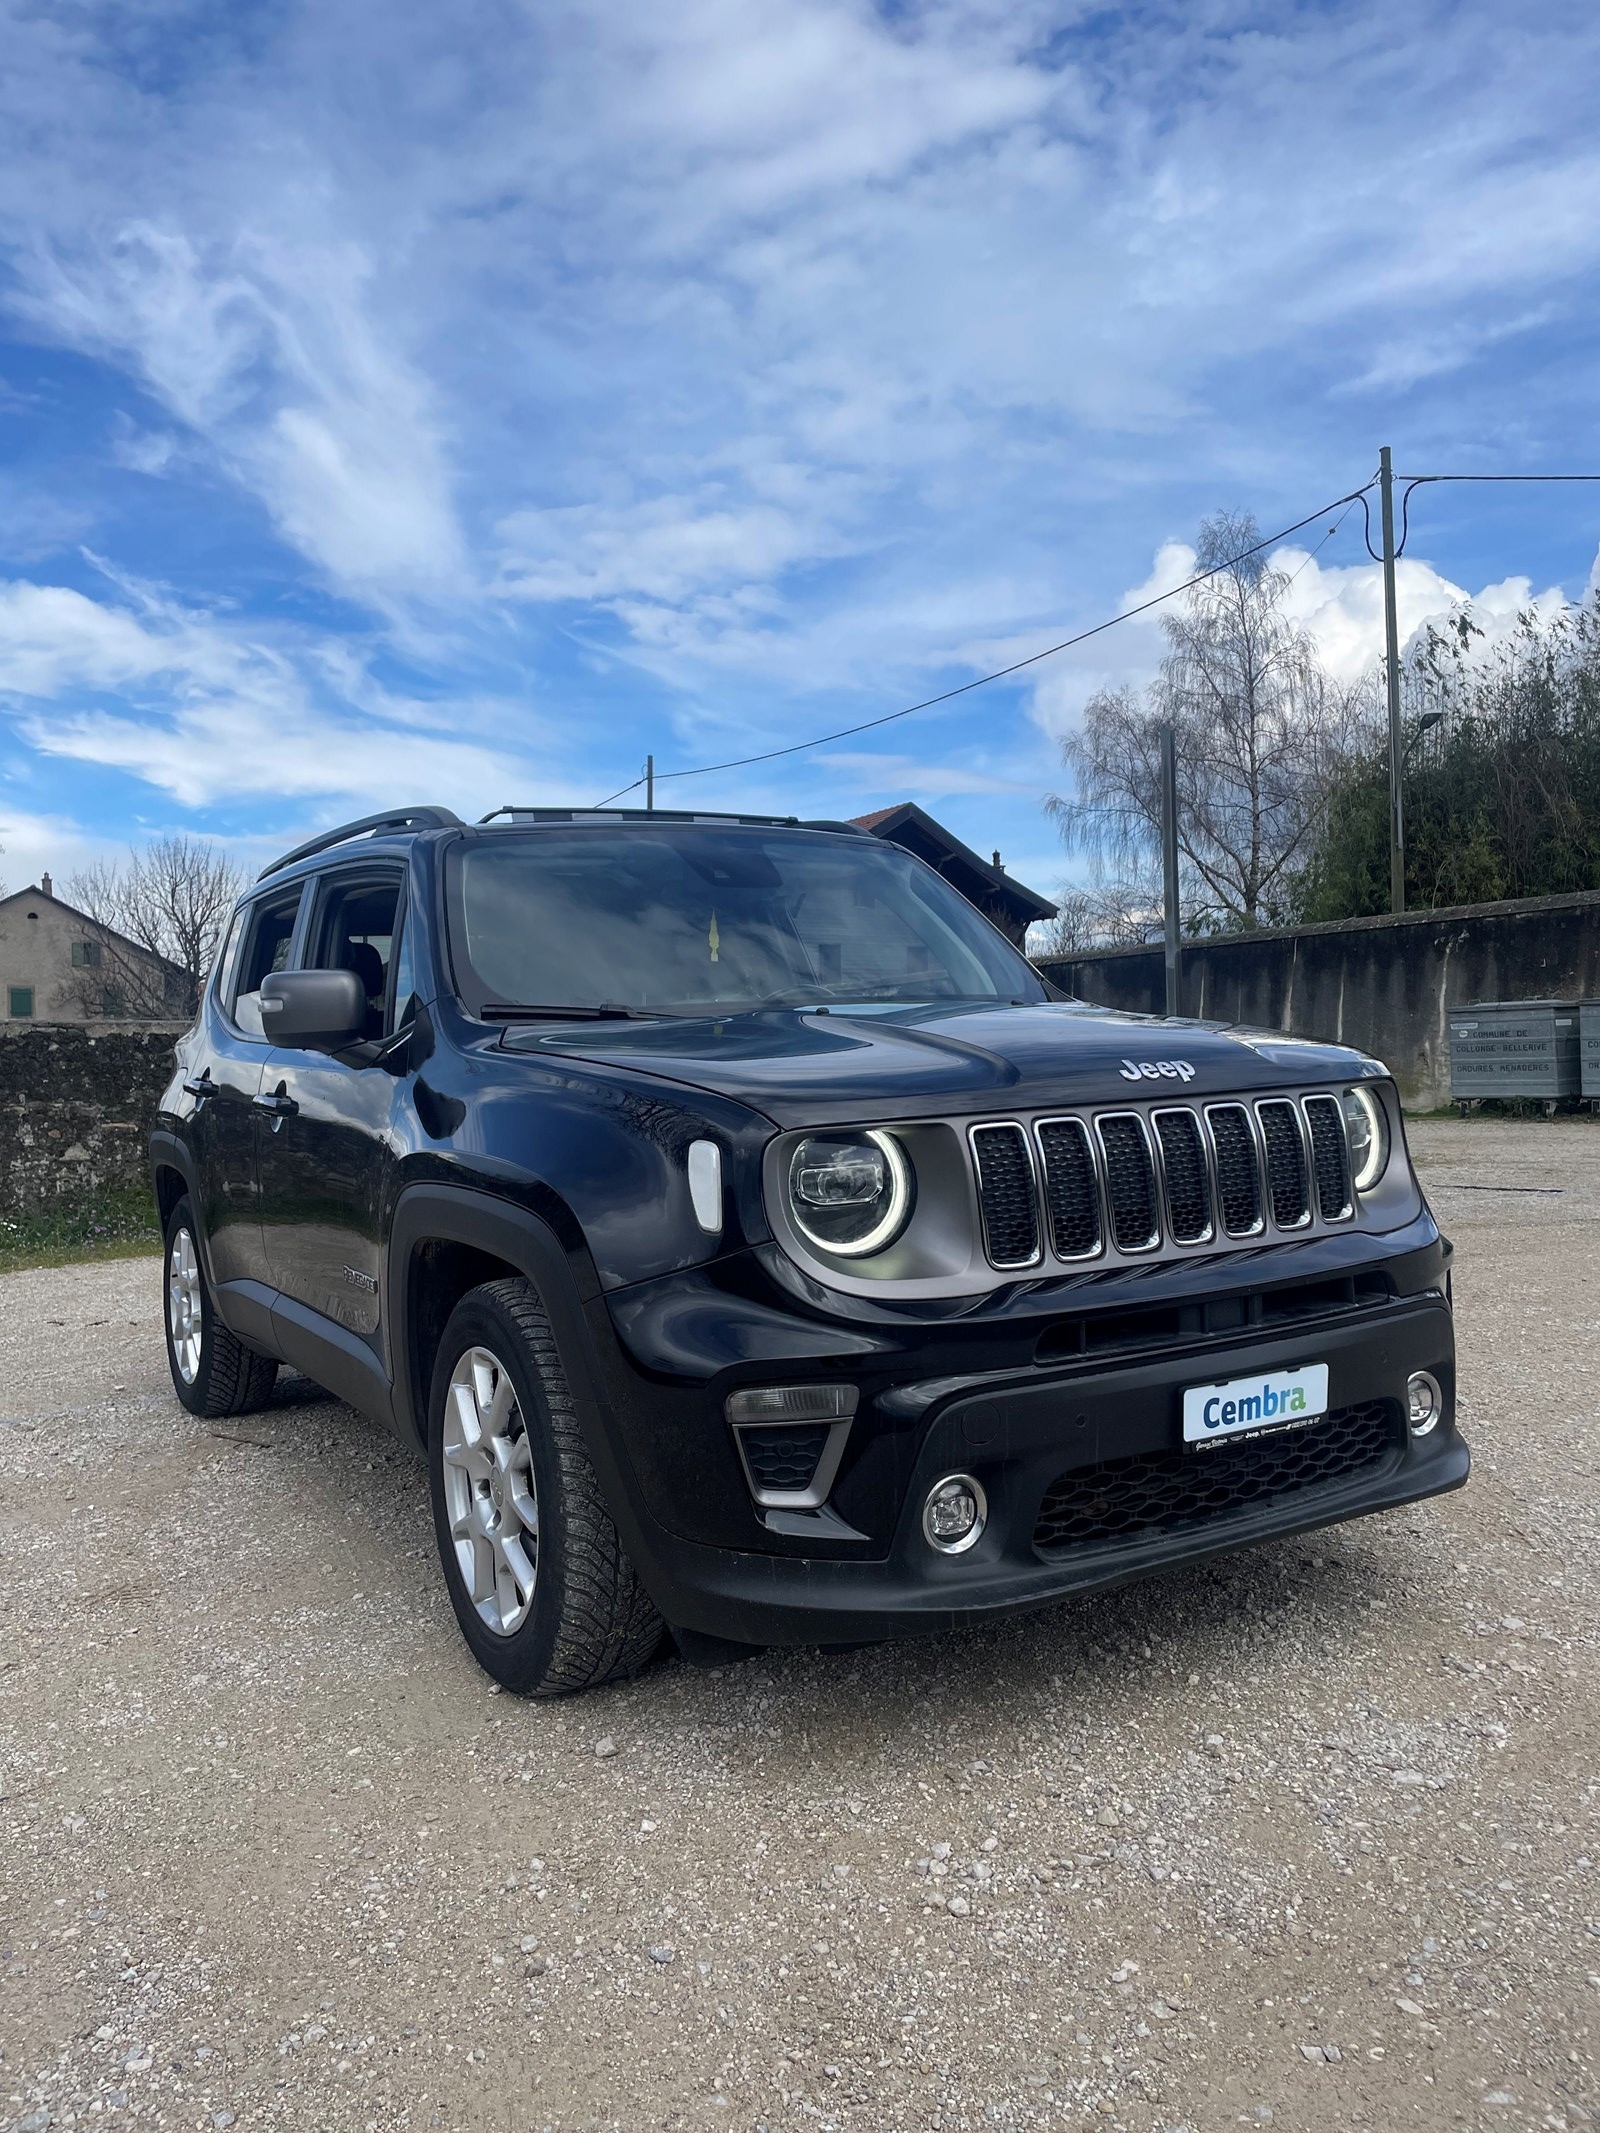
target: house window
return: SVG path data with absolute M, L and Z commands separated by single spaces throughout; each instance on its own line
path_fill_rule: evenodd
M 91 940 L 73 941 L 71 952 L 72 964 L 74 968 L 98 969 L 102 960 L 101 943 Z
M 34 1013 L 34 988 L 25 986 L 12 986 L 8 988 L 9 994 L 9 1015 L 13 1017 L 32 1017 Z
M 116 1018 L 124 1017 L 126 1012 L 122 994 L 109 988 L 102 991 L 102 1012 L 104 1016 Z

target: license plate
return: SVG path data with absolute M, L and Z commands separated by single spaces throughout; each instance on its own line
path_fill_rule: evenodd
M 1310 1421 L 1328 1412 L 1328 1367 L 1322 1363 L 1309 1365 L 1186 1389 L 1183 1396 L 1183 1433 L 1186 1443 L 1201 1443 Z

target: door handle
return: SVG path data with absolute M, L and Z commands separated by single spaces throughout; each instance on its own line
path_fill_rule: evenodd
M 260 1092 L 252 1099 L 254 1106 L 271 1114 L 272 1131 L 277 1132 L 285 1119 L 297 1114 L 299 1107 L 297 1102 L 287 1094 L 286 1085 L 281 1085 L 275 1093 Z
M 209 1067 L 200 1077 L 184 1079 L 181 1085 L 183 1092 L 193 1098 L 197 1106 L 218 1093 L 216 1085 L 212 1082 Z

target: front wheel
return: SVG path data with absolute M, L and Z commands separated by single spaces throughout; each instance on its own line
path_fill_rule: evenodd
M 190 1413 L 211 1418 L 244 1414 L 265 1405 L 273 1389 L 278 1363 L 245 1348 L 217 1316 L 200 1258 L 192 1204 L 186 1195 L 175 1206 L 167 1224 L 164 1271 L 166 1345 L 173 1385 L 179 1401 Z
M 466 1641 L 485 1670 L 507 1688 L 532 1696 L 556 1696 L 629 1676 L 646 1664 L 661 1641 L 662 1623 L 622 1547 L 588 1454 L 552 1329 L 530 1284 L 511 1278 L 476 1288 L 454 1309 L 436 1360 L 430 1403 L 429 1471 L 438 1546 L 453 1608 Z

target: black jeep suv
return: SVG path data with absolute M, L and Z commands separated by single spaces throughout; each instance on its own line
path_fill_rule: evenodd
M 1395 1088 L 1380 1065 L 1347 1049 L 1097 1010 L 1055 997 L 1028 963 L 927 865 L 846 825 L 711 816 L 506 809 L 474 826 L 423 808 L 348 825 L 275 863 L 240 902 L 151 1140 L 166 1241 L 167 1346 L 177 1395 L 193 1413 L 235 1414 L 264 1401 L 283 1362 L 425 1448 L 441 1559 L 460 1627 L 484 1668 L 513 1689 L 555 1694 L 636 1670 L 669 1625 L 690 1658 L 795 1641 L 837 1645 L 965 1623 L 1260 1539 L 1408 1502 L 1462 1484 L 1469 1455 L 1455 1428 L 1449 1253 L 1409 1167 Z

